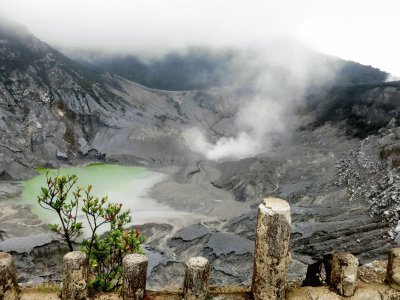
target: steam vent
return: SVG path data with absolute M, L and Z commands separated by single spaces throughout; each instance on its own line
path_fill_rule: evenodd
M 140 0 L 0 0 L 0 300 L 101 300 L 313 300 L 317 299 L 386 300 L 400 299 L 400 44 L 398 38 L 400 1 L 318 0 L 297 1 L 195 0 L 144 1 Z

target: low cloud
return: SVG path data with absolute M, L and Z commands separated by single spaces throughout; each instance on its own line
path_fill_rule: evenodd
M 87 48 L 116 53 L 142 53 L 142 55 L 152 55 L 193 46 L 202 46 L 223 47 L 227 46 L 252 47 L 266 46 L 268 40 L 284 35 L 289 35 L 301 40 L 315 50 L 380 68 L 400 76 L 400 63 L 397 58 L 400 51 L 400 44 L 396 42 L 397 30 L 399 22 L 400 1 L 396 0 L 324 0 L 305 0 L 301 1 L 285 0 L 276 1 L 268 0 L 118 0 L 111 1 L 107 0 L 0 0 L 0 14 L 29 27 L 33 33 L 43 40 L 59 48 Z

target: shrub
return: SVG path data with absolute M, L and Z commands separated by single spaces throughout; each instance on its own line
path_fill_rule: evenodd
M 51 177 L 47 171 L 46 176 L 46 187 L 42 187 L 37 200 L 41 207 L 56 212 L 61 224 L 50 224 L 49 228 L 56 233 L 67 243 L 69 250 L 73 252 L 73 244 L 82 233 L 83 223 L 78 221 L 78 212 L 82 212 L 90 231 L 88 237 L 81 242 L 80 248 L 88 257 L 90 270 L 92 277 L 89 282 L 89 287 L 97 291 L 111 291 L 116 289 L 121 285 L 122 269 L 122 258 L 129 253 L 140 253 L 144 239 L 139 230 L 128 230 L 123 227 L 131 222 L 130 210 L 123 211 L 121 204 L 109 203 L 107 197 L 97 198 L 92 193 L 92 185 L 85 188 L 79 187 L 72 191 L 78 180 L 77 175 Z M 106 227 L 107 231 L 99 236 L 100 227 Z
M 60 224 L 50 224 L 49 227 L 52 231 L 60 235 L 67 244 L 70 251 L 73 251 L 73 243 L 82 233 L 82 222 L 77 222 L 77 217 L 79 205 L 80 193 L 81 189 L 77 189 L 77 191 L 72 193 L 73 195 L 73 199 L 69 198 L 68 197 L 72 189 L 77 182 L 78 179 L 76 175 L 68 176 L 55 176 L 54 178 L 50 177 L 48 171 L 46 174 L 46 181 L 47 187 L 42 187 L 40 194 L 38 197 L 38 202 L 41 207 L 56 212 L 60 221 Z

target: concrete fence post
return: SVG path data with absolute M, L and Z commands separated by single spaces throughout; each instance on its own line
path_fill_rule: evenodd
M 63 277 L 62 300 L 80 300 L 87 299 L 88 293 L 87 285 L 88 273 L 88 261 L 87 257 L 83 252 L 79 251 L 74 251 L 66 254 L 63 258 Z
M 5 300 L 15 300 L 19 299 L 19 288 L 16 277 L 16 273 L 12 256 L 9 254 L 4 252 L 0 252 L 0 299 Z
M 389 250 L 388 259 L 388 263 L 387 270 L 386 279 L 388 283 L 392 288 L 400 291 L 400 247 L 396 247 Z
M 202 300 L 206 299 L 208 291 L 208 284 L 210 273 L 210 269 L 209 262 L 206 258 L 202 257 L 193 257 L 188 260 L 186 264 L 184 283 L 183 290 L 183 295 L 185 300 Z
M 124 300 L 140 300 L 144 299 L 145 294 L 147 274 L 148 260 L 146 256 L 141 254 L 129 254 L 124 257 L 123 262 L 123 280 L 122 295 Z
M 335 253 L 332 258 L 331 284 L 341 296 L 353 296 L 355 292 L 358 273 L 358 259 L 350 253 Z
M 268 197 L 264 199 L 258 210 L 255 250 L 254 255 L 254 263 L 252 289 L 253 295 L 255 300 L 277 299 L 285 299 L 285 290 L 286 274 L 290 260 L 290 252 L 289 245 L 291 229 L 291 222 L 290 207 L 288 203 L 281 199 Z

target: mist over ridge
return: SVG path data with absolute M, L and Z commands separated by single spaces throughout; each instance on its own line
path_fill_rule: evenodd
M 207 90 L 215 88 L 223 88 L 231 90 L 230 98 L 223 100 L 231 105 L 229 119 L 230 129 L 223 135 L 214 135 L 199 125 L 184 129 L 182 135 L 188 147 L 193 151 L 211 160 L 240 159 L 253 156 L 263 152 L 268 152 L 271 146 L 279 139 L 289 136 L 298 125 L 296 111 L 307 104 L 306 98 L 310 94 L 328 89 L 334 86 L 365 84 L 384 82 L 388 74 L 377 69 L 315 52 L 296 40 L 288 37 L 282 37 L 270 40 L 269 44 L 259 48 L 227 47 L 222 48 L 210 47 L 191 47 L 155 55 L 130 55 L 89 50 L 58 49 L 87 69 L 86 74 L 92 73 L 94 77 L 101 81 L 100 74 L 107 73 L 116 75 L 151 88 L 176 91 Z M 29 38 L 29 32 L 20 26 L 10 25 L 10 30 L 27 35 Z
M 68 55 L 82 64 L 99 72 L 107 72 L 118 75 L 151 88 L 176 91 L 203 90 L 215 88 L 228 88 L 234 91 L 233 99 L 228 100 L 234 108 L 233 122 L 230 136 L 223 136 L 219 138 L 209 138 L 209 134 L 203 128 L 193 127 L 184 131 L 183 136 L 188 146 L 192 151 L 200 153 L 208 159 L 216 160 L 227 159 L 239 159 L 256 155 L 262 152 L 268 152 L 270 147 L 280 138 L 290 135 L 297 125 L 296 110 L 306 105 L 306 98 L 308 94 L 338 86 L 384 82 L 389 75 L 378 69 L 352 62 L 347 62 L 335 57 L 318 53 L 308 48 L 298 41 L 286 37 L 270 41 L 268 46 L 253 49 L 235 48 L 191 47 L 154 56 L 145 57 L 138 55 L 108 54 L 97 51 L 66 51 Z
M 58 48 L 80 48 L 105 51 L 111 53 L 167 53 L 177 49 L 184 49 L 194 45 L 218 47 L 263 47 L 271 39 L 283 36 L 291 36 L 310 46 L 314 50 L 383 69 L 395 75 L 400 75 L 400 68 L 396 58 L 399 51 L 398 45 L 392 42 L 396 32 L 398 18 L 396 13 L 400 8 L 399 2 L 395 0 L 383 0 L 379 6 L 375 0 L 329 0 L 325 1 L 313 0 L 298 1 L 286 0 L 279 1 L 209 0 L 200 1 L 192 0 L 172 0 L 167 2 L 156 0 L 116 0 L 111 2 L 107 0 L 85 1 L 76 0 L 64 1 L 43 0 L 39 1 L 21 0 L 3 0 L 1 4 L 1 14 L 9 19 L 28 26 L 37 37 Z

